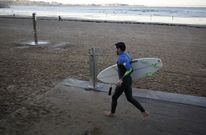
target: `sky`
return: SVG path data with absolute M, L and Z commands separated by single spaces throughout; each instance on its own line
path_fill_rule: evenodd
M 190 6 L 194 7 L 195 6 L 206 7 L 206 0 L 75 0 L 77 1 L 73 0 L 31 0 L 34 1 L 40 1 L 53 2 L 57 2 L 65 4 L 112 4 L 117 3 L 122 4 L 137 5 L 154 6 L 168 6 L 166 7 L 175 6 L 183 7 L 186 6 Z

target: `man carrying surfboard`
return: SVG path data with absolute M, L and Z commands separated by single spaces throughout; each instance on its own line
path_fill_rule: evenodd
M 131 58 L 125 51 L 126 49 L 125 43 L 123 42 L 118 42 L 115 44 L 116 48 L 116 52 L 119 57 L 117 61 L 117 65 L 118 69 L 119 80 L 117 83 L 117 85 L 114 93 L 112 97 L 111 111 L 105 111 L 105 116 L 112 117 L 114 116 L 117 105 L 117 101 L 118 99 L 122 94 L 124 92 L 128 101 L 131 103 L 138 109 L 142 112 L 144 118 L 148 117 L 149 115 L 150 114 L 146 111 L 145 110 L 140 103 L 133 98 L 132 93 L 132 81 L 131 74 L 133 71 L 131 64 L 132 59 Z

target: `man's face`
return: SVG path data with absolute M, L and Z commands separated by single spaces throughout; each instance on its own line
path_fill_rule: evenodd
M 118 56 L 119 55 L 121 51 L 121 49 L 120 48 L 116 48 L 116 52 Z

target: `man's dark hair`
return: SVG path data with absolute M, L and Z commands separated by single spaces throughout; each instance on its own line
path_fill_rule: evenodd
M 115 43 L 116 48 L 120 48 L 122 50 L 120 51 L 125 51 L 126 49 L 125 43 L 123 42 L 119 42 Z

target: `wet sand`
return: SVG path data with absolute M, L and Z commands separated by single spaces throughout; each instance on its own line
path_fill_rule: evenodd
M 110 65 L 114 64 L 117 58 L 115 51 L 114 43 L 118 41 L 123 41 L 127 44 L 127 49 L 134 58 L 145 57 L 158 57 L 162 59 L 164 66 L 159 72 L 152 77 L 147 78 L 134 82 L 133 87 L 147 89 L 166 91 L 177 93 L 206 96 L 205 88 L 206 84 L 206 28 L 200 28 L 180 26 L 151 25 L 145 24 L 132 24 L 110 23 L 81 22 L 75 21 L 38 20 L 38 36 L 40 40 L 49 41 L 51 44 L 39 46 L 32 46 L 22 45 L 23 42 L 28 42 L 33 40 L 32 21 L 28 19 L 16 19 L 0 18 L 0 100 L 1 106 L 0 119 L 4 117 L 19 108 L 23 106 L 23 102 L 30 98 L 40 95 L 48 91 L 52 88 L 59 82 L 68 77 L 85 80 L 89 80 L 88 49 L 93 47 L 97 48 L 98 58 L 98 65 L 99 71 Z

